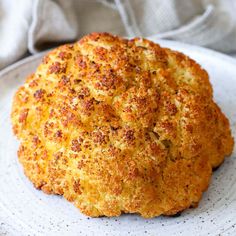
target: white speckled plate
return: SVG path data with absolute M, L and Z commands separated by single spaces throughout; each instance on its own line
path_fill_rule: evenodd
M 17 154 L 18 143 L 12 134 L 10 120 L 10 111 L 13 94 L 22 83 L 27 75 L 35 70 L 40 61 L 43 54 L 38 54 L 15 64 L 0 72 L 0 235 L 16 236 L 27 235 L 42 235 L 46 236 L 57 235 L 123 235 L 187 235 L 236 235 L 236 157 L 235 152 L 214 174 L 211 185 L 203 197 L 198 208 L 184 211 L 181 216 L 173 218 L 169 217 L 159 217 L 152 219 L 144 219 L 137 215 L 125 215 L 115 218 L 90 218 L 83 215 L 70 203 L 58 196 L 53 196 L 47 195 L 35 189 L 24 175 L 22 169 L 17 160 Z M 230 119 L 234 137 L 236 132 L 236 60 L 221 54 L 201 48 L 170 41 L 158 41 L 162 46 L 169 47 L 176 50 L 182 51 L 193 58 L 198 62 L 209 72 L 211 81 L 214 88 L 215 99 L 226 114 Z

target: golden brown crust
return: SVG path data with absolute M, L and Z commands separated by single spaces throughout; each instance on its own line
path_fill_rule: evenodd
M 139 213 L 144 217 L 153 217 L 161 214 L 172 215 L 191 206 L 197 206 L 203 193 L 208 187 L 213 167 L 220 165 L 226 156 L 232 154 L 233 140 L 227 119 L 212 99 L 212 89 L 206 72 L 195 62 L 183 54 L 164 48 L 147 40 L 138 38 L 127 40 L 105 33 L 92 33 L 74 44 L 61 46 L 48 54 L 36 71 L 17 92 L 14 98 L 12 113 L 13 131 L 22 143 L 17 154 L 26 174 L 36 187 L 47 193 L 60 194 L 73 203 L 84 213 L 90 216 L 117 216 L 124 212 Z

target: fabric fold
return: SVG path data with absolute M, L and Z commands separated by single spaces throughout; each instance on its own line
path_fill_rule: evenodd
M 151 37 L 157 39 L 170 39 L 203 46 L 228 53 L 236 53 L 236 2 L 232 0 L 153 0 L 60 0 L 21 0 L 20 5 L 18 0 L 0 0 L 0 69 L 23 57 L 28 52 L 34 54 L 46 49 L 56 46 L 60 44 L 77 40 L 80 37 L 92 31 L 105 31 L 124 36 L 133 37 L 137 36 L 144 37 Z

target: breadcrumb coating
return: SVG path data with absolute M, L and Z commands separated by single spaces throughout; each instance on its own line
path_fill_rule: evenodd
M 122 213 L 137 213 L 147 218 L 162 215 L 172 215 L 187 208 L 197 206 L 203 193 L 208 187 L 212 173 L 212 168 L 219 166 L 232 151 L 234 142 L 231 133 L 228 120 L 213 100 L 212 89 L 207 72 L 194 61 L 182 53 L 165 48 L 145 39 L 137 38 L 130 40 L 120 38 L 107 33 L 93 33 L 72 44 L 60 46 L 46 55 L 34 74 L 30 75 L 23 86 L 19 88 L 15 95 L 12 108 L 12 116 L 13 131 L 21 143 L 17 154 L 26 175 L 37 189 L 42 189 L 45 193 L 62 195 L 88 216 L 118 216 Z

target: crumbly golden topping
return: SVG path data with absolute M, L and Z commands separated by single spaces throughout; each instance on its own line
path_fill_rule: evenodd
M 138 38 L 127 40 L 105 33 L 93 33 L 83 38 L 75 44 L 65 45 L 55 49 L 46 56 L 34 74 L 29 76 L 25 83 L 17 92 L 14 98 L 12 113 L 13 131 L 22 143 L 17 154 L 26 174 L 35 186 L 47 193 L 60 194 L 73 203 L 84 213 L 91 216 L 119 216 L 122 212 L 139 213 L 145 217 L 153 217 L 162 214 L 171 215 L 191 206 L 196 206 L 209 183 L 213 167 L 219 166 L 223 161 L 225 156 L 232 152 L 233 143 L 228 120 L 214 102 L 212 96 L 212 89 L 206 72 L 195 62 L 183 54 L 160 46 L 150 41 Z

